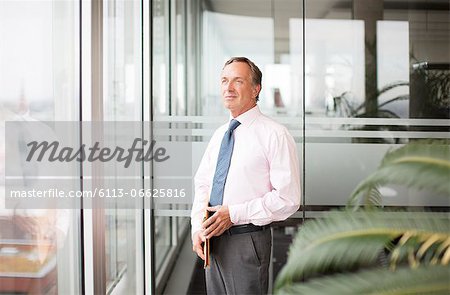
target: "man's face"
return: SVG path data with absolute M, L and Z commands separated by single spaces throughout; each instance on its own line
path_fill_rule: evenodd
M 250 67 L 246 63 L 240 62 L 233 62 L 225 67 L 222 72 L 221 81 L 221 88 L 223 101 L 226 108 L 229 109 L 233 117 L 236 117 L 250 109 L 256 105 L 256 97 L 258 94 L 261 87 L 260 85 L 253 85 L 252 83 Z

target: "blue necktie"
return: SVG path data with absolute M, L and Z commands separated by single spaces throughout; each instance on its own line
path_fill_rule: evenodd
M 213 180 L 213 184 L 210 199 L 210 206 L 222 205 L 223 200 L 224 188 L 230 164 L 233 150 L 234 142 L 233 131 L 241 124 L 236 119 L 232 119 L 230 123 L 229 128 L 226 132 L 223 138 L 220 149 L 218 157 L 216 169 L 215 174 Z

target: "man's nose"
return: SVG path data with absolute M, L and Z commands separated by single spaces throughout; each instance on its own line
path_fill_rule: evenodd
M 231 82 L 229 82 L 225 84 L 225 89 L 229 91 L 234 89 L 233 83 Z

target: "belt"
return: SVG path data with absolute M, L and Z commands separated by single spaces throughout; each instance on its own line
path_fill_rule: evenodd
M 251 232 L 262 231 L 270 229 L 270 225 L 259 226 L 251 224 L 243 224 L 245 225 L 240 225 L 234 226 L 225 231 L 224 234 L 233 235 L 247 233 Z

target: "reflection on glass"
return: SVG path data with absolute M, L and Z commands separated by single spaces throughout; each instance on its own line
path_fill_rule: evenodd
M 153 87 L 152 99 L 155 115 L 162 114 L 169 115 L 169 107 L 170 105 L 168 97 L 169 89 L 168 82 L 169 68 L 168 64 L 170 52 L 168 48 L 169 37 L 168 33 L 169 25 L 169 1 L 157 0 L 152 2 L 153 8 L 153 79 L 152 83 Z
M 304 44 L 300 37 L 291 34 L 291 45 L 299 49 L 305 46 L 305 72 L 306 156 L 305 160 L 306 170 L 306 204 L 314 206 L 342 206 L 356 185 L 376 168 L 383 155 L 390 147 L 416 140 L 431 138 L 448 138 L 448 127 L 445 121 L 433 121 L 428 119 L 448 119 L 450 115 L 448 103 L 450 58 L 449 10 L 448 6 L 429 2 L 419 6 L 416 1 L 405 1 L 395 4 L 390 1 L 372 1 L 373 7 L 369 8 L 364 1 L 350 1 L 345 5 L 339 5 L 339 1 L 306 1 L 305 37 Z M 402 206 L 446 206 L 449 202 L 440 196 L 435 196 L 425 199 L 416 192 L 393 186 L 383 188 L 385 205 Z M 291 20 L 291 32 L 299 32 L 302 28 L 302 20 Z M 302 65 L 299 58 L 295 68 Z M 328 179 L 337 179 L 330 183 Z
M 169 24 L 170 20 L 169 1 L 155 0 L 153 3 L 153 89 L 152 97 L 153 107 L 155 118 L 159 115 L 171 115 L 171 101 L 169 101 L 170 85 L 169 81 L 171 73 L 169 63 L 170 52 L 169 49 Z M 156 275 L 159 274 L 163 263 L 166 258 L 171 246 L 170 239 L 170 217 L 155 216 L 154 221 L 154 245 Z M 177 105 L 177 100 L 173 99 L 175 105 Z M 154 171 L 155 177 L 159 173 Z
M 154 232 L 155 241 L 154 248 L 155 246 L 155 264 L 157 275 L 161 268 L 166 258 L 171 246 L 171 231 L 170 227 L 171 223 L 171 217 L 155 216 L 155 234 Z
M 263 74 L 262 83 L 264 85 L 260 94 L 260 106 L 269 112 L 273 109 L 274 103 L 273 98 L 273 82 L 267 81 L 267 72 L 271 69 L 266 67 L 274 64 L 274 21 L 270 16 L 270 7 L 262 6 L 263 15 L 257 17 L 251 16 L 236 15 L 225 13 L 205 11 L 202 16 L 203 28 L 203 38 L 204 69 L 202 72 L 202 114 L 215 115 L 228 115 L 221 103 L 221 98 L 219 89 L 220 73 L 224 63 L 232 56 L 247 56 L 253 60 L 260 68 Z M 285 81 L 289 81 L 289 77 L 285 77 Z
M 184 1 L 172 1 L 173 5 L 169 5 L 169 1 L 155 0 L 153 3 L 153 60 L 153 110 L 154 120 L 158 121 L 159 116 L 164 115 L 183 115 L 186 111 L 186 101 L 185 52 L 186 48 L 185 37 L 185 25 L 186 9 Z M 175 217 L 156 215 L 154 219 L 154 257 L 155 273 L 157 288 L 161 287 L 158 280 L 168 268 L 164 266 L 168 259 L 169 251 L 173 248 L 172 237 L 172 221 Z M 155 167 L 153 172 L 156 179 L 159 175 L 159 171 Z M 171 59 L 169 44 L 171 44 L 174 52 Z M 170 19 L 173 11 L 174 18 Z
M 405 21 L 384 21 L 377 21 L 377 77 L 378 89 L 386 89 L 391 86 L 391 89 L 382 93 L 378 97 L 378 105 L 385 111 L 402 118 L 409 118 L 409 107 L 407 98 L 409 95 L 409 89 L 408 85 L 410 81 L 409 70 L 409 23 Z
M 103 53 L 105 62 L 103 75 L 105 86 L 103 95 L 104 121 L 142 121 L 142 99 L 141 88 L 142 82 L 141 61 L 141 35 L 142 31 L 141 8 L 141 1 L 114 0 L 116 1 L 104 1 L 104 17 L 108 25 L 104 29 L 105 44 Z M 115 292 L 136 293 L 140 288 L 143 270 L 138 268 L 138 260 L 141 254 L 141 243 L 136 243 L 142 239 L 138 226 L 141 222 L 142 214 L 137 210 L 116 208 L 104 210 L 105 220 L 105 254 L 106 284 L 107 292 Z M 125 183 L 116 175 L 112 188 L 123 189 Z M 133 184 L 133 188 L 140 189 L 142 184 L 139 180 L 140 175 L 134 175 L 137 179 Z M 140 130 L 129 130 L 135 133 L 136 137 L 140 137 Z
M 76 1 L 0 1 L 0 105 L 0 137 L 4 138 L 6 120 L 34 121 L 77 120 L 78 110 L 78 82 L 79 70 L 78 35 L 79 21 L 75 13 L 80 9 Z M 79 294 L 80 276 L 78 214 L 73 210 L 49 210 L 17 209 L 0 209 L 0 293 L 51 294 L 70 292 Z M 3 208 L 5 177 L 4 165 L 6 157 L 3 139 L 0 144 L 0 208 Z M 26 175 L 27 171 L 22 171 L 22 175 Z M 66 276 L 69 271 L 72 276 Z
M 364 23 L 359 20 L 335 20 L 305 19 L 305 26 L 305 70 L 305 113 L 313 115 L 325 115 L 326 110 L 333 104 L 333 98 L 345 93 L 349 108 L 355 108 L 365 100 L 364 84 Z M 295 76 L 300 76 L 303 69 L 302 59 L 303 53 L 302 39 L 303 21 L 299 19 L 290 19 L 291 51 L 297 53 L 296 58 L 292 60 L 292 68 Z M 301 79 L 293 81 L 295 89 L 302 90 Z M 337 115 L 346 115 L 347 109 L 342 109 Z
M 13 215 L 7 216 L 4 213 L 0 219 L 1 232 L 0 237 L 0 292 L 12 292 L 35 293 L 57 294 L 58 286 L 62 284 L 57 280 L 65 280 L 58 276 L 58 266 L 63 267 L 63 262 L 58 260 L 57 251 L 63 251 L 64 244 L 67 237 L 68 225 L 69 219 L 71 218 L 69 210 L 32 210 L 28 209 L 13 213 Z

